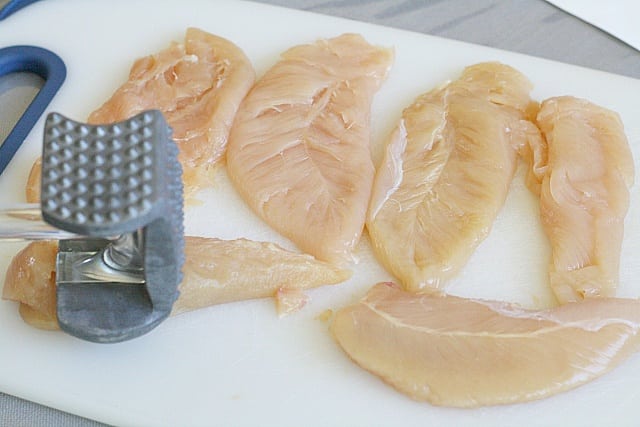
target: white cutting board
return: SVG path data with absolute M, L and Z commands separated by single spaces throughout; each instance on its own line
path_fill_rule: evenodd
M 278 320 L 272 300 L 249 301 L 204 309 L 168 320 L 151 333 L 131 342 L 112 345 L 89 344 L 58 332 L 41 332 L 23 324 L 13 302 L 0 301 L 0 391 L 108 423 L 131 426 L 246 425 L 300 426 L 453 425 L 457 426 L 638 425 L 640 421 L 640 354 L 633 357 L 613 372 L 581 388 L 533 403 L 468 410 L 439 408 L 409 399 L 352 363 L 335 344 L 318 315 L 328 308 L 337 309 L 360 298 L 375 282 L 390 278 L 372 258 L 366 239 L 357 249 L 361 259 L 350 282 L 309 292 L 313 301 L 298 314 Z M 382 142 L 405 106 L 418 94 L 458 74 L 465 65 L 495 59 L 519 68 L 535 83 L 535 98 L 569 94 L 588 98 L 621 113 L 637 163 L 640 159 L 640 81 L 498 50 L 351 21 L 239 1 L 175 1 L 47 0 L 30 6 L 0 24 L 0 47 L 30 43 L 56 51 L 68 65 L 68 78 L 49 108 L 82 121 L 126 79 L 130 65 L 136 57 L 161 50 L 173 40 L 181 40 L 187 26 L 196 26 L 232 40 L 245 50 L 260 76 L 290 46 L 346 32 L 361 32 L 370 42 L 396 48 L 396 65 L 373 105 L 373 151 L 376 162 L 380 157 Z M 530 307 L 547 307 L 553 302 L 546 284 L 547 245 L 538 221 L 536 200 L 524 189 L 522 169 L 489 238 L 481 245 L 463 272 L 450 285 L 451 294 L 516 301 Z M 202 205 L 187 210 L 187 233 L 230 238 L 242 236 L 259 240 L 272 240 L 293 247 L 254 217 L 233 192 L 222 170 L 215 189 L 201 193 Z M 640 185 L 633 187 L 622 257 L 620 296 L 640 297 L 639 269 Z M 22 201 L 22 190 L 29 168 L 41 149 L 42 119 L 0 180 L 2 202 Z M 0 250 L 0 272 L 4 270 L 19 246 L 4 244 Z

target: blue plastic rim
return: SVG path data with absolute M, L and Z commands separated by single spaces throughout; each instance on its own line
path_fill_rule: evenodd
M 0 8 L 0 20 L 4 19 L 18 10 L 31 4 L 39 0 L 9 0 L 4 6 Z
M 0 76 L 16 72 L 29 72 L 37 74 L 45 80 L 44 84 L 15 125 L 0 147 L 0 174 L 2 173 L 63 83 L 66 77 L 66 67 L 62 59 L 52 52 L 43 48 L 32 46 L 14 46 L 0 49 Z

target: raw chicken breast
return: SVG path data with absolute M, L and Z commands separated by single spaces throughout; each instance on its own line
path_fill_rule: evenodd
M 302 290 L 298 289 L 281 288 L 276 292 L 275 299 L 277 312 L 279 317 L 284 317 L 299 311 L 307 304 L 309 298 Z
M 37 158 L 32 167 L 28 176 L 27 182 L 25 190 L 26 201 L 29 203 L 39 203 L 40 199 L 41 184 L 42 164 L 42 158 Z
M 428 401 L 436 405 L 459 407 L 472 407 L 521 402 L 539 399 L 579 386 L 611 370 L 640 347 L 640 300 L 599 298 L 542 311 L 529 311 L 507 303 L 474 300 L 442 295 L 408 293 L 391 284 L 377 284 L 359 303 L 338 311 L 330 328 L 339 344 L 355 362 L 414 399 Z
M 392 50 L 371 46 L 360 35 L 347 34 L 334 38 L 292 48 L 282 54 L 282 58 L 254 86 L 241 105 L 231 132 L 227 156 L 228 171 L 237 190 L 256 213 L 275 229 L 298 245 L 300 249 L 322 260 L 339 263 L 350 259 L 352 250 L 361 236 L 374 173 L 370 150 L 370 106 L 374 94 L 385 79 L 393 60 Z
M 173 130 L 173 137 L 180 150 L 179 159 L 183 167 L 183 178 L 185 189 L 185 197 L 190 198 L 198 189 L 212 183 L 211 167 L 224 154 L 230 128 L 240 103 L 254 82 L 255 74 L 250 61 L 238 47 L 229 41 L 195 28 L 188 28 L 184 44 L 173 43 L 166 49 L 156 54 L 139 59 L 132 66 L 128 81 L 121 86 L 107 102 L 89 116 L 88 122 L 94 124 L 112 123 L 126 119 L 144 110 L 155 109 L 161 110 Z M 27 197 L 36 202 L 40 195 L 39 191 Z M 39 184 L 30 181 L 26 188 L 39 188 Z
M 279 289 L 307 289 L 323 285 L 340 283 L 351 277 L 351 272 L 317 260 L 309 255 L 295 253 L 284 249 L 274 243 L 260 242 L 242 239 L 228 241 L 216 239 L 196 237 L 186 237 L 185 254 L 184 279 L 180 286 L 180 295 L 173 309 L 174 314 L 211 305 L 242 300 L 275 296 Z
M 551 243 L 552 259 L 550 266 L 550 282 L 557 298 L 562 303 L 598 296 L 613 296 L 618 282 L 619 272 L 619 263 L 625 216 L 629 205 L 629 189 L 634 179 L 634 163 L 621 120 L 616 113 L 584 100 L 566 96 L 549 99 L 543 102 L 537 117 L 537 123 L 546 139 L 531 147 L 529 159 L 535 179 L 529 187 L 540 195 L 540 210 L 543 225 Z
M 1 298 L 20 302 L 20 314 L 28 323 L 41 329 L 58 329 L 56 313 L 56 295 L 55 268 L 58 245 L 56 241 L 38 241 L 30 244 L 14 256 L 7 270 Z
M 529 138 L 540 139 L 539 131 L 527 118 L 530 102 L 529 93 L 532 86 L 524 76 L 511 67 L 497 63 L 482 63 L 466 68 L 459 79 L 418 97 L 413 104 L 404 110 L 400 122 L 388 141 L 384 157 L 376 175 L 367 220 L 367 227 L 377 257 L 388 270 L 401 280 L 406 289 L 414 291 L 439 287 L 461 269 L 475 249 L 487 235 L 506 197 L 517 163 L 517 153 Z
M 183 270 L 184 278 L 179 288 L 180 294 L 174 305 L 172 315 L 187 311 L 233 301 L 274 296 L 281 289 L 306 289 L 323 285 L 339 283 L 351 277 L 351 272 L 316 260 L 311 256 L 298 254 L 285 250 L 272 243 L 255 242 L 243 239 L 229 241 L 187 236 L 185 240 L 185 264 Z M 20 302 L 20 313 L 25 322 L 42 329 L 58 329 L 56 314 L 55 265 L 57 242 L 37 242 L 30 244 L 14 257 L 7 271 L 2 298 Z

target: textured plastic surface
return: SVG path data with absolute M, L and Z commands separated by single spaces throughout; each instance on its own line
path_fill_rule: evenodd
M 527 404 L 465 410 L 436 407 L 409 399 L 353 363 L 335 343 L 319 315 L 357 301 L 375 282 L 390 279 L 374 259 L 366 237 L 358 247 L 359 263 L 352 266 L 354 275 L 347 283 L 309 290 L 310 301 L 299 313 L 279 319 L 272 299 L 225 304 L 172 317 L 143 337 L 112 346 L 94 345 L 60 333 L 39 331 L 23 323 L 13 302 L 0 300 L 0 362 L 1 391 L 118 426 L 349 426 L 453 426 L 458 427 L 637 426 L 640 419 L 640 353 L 594 383 L 551 398 Z M 82 118 L 101 105 L 126 78 L 134 60 L 182 39 L 186 26 L 195 26 L 230 39 L 244 50 L 260 75 L 278 60 L 280 53 L 294 45 L 347 32 L 361 33 L 369 42 L 395 48 L 396 58 L 393 70 L 374 100 L 371 116 L 372 154 L 379 161 L 384 142 L 403 110 L 417 95 L 457 76 L 464 66 L 480 61 L 498 60 L 518 68 L 534 82 L 536 100 L 560 94 L 582 96 L 620 112 L 639 168 L 640 164 L 640 81 L 508 52 L 403 31 L 236 0 L 202 0 L 174 1 L 46 0 L 33 5 L 0 24 L 0 39 L 16 45 L 18 38 L 33 43 L 48 43 L 65 58 L 70 79 L 53 101 L 51 109 Z M 554 301 L 547 284 L 548 244 L 539 224 L 538 203 L 524 185 L 524 174 L 516 176 L 506 203 L 490 234 L 449 289 L 454 295 L 511 301 L 537 308 L 549 306 Z M 221 166 L 214 175 L 214 187 L 197 195 L 200 203 L 187 206 L 185 220 L 187 235 L 272 241 L 293 250 L 293 246 L 263 223 L 239 197 Z M 640 297 L 640 185 L 633 186 L 623 248 L 619 297 Z M 0 179 L 0 192 L 7 201 L 22 201 L 26 174 L 41 150 L 43 128 L 37 127 Z M 0 262 L 5 269 L 17 249 L 14 245 L 0 249 Z M 57 32 L 47 25 L 55 17 Z M 382 14 L 388 7 L 376 4 Z
M 89 125 L 71 120 L 57 113 L 48 114 L 45 128 L 43 150 L 41 202 L 43 219 L 58 228 L 82 235 L 104 238 L 137 232 L 142 233 L 142 266 L 146 286 L 112 282 L 87 283 L 73 281 L 57 284 L 58 319 L 62 329 L 83 339 L 99 342 L 117 342 L 136 337 L 148 331 L 169 315 L 180 283 L 184 249 L 182 171 L 177 159 L 178 151 L 165 120 L 159 111 L 145 111 L 125 121 L 106 125 Z M 87 241 L 61 241 L 60 253 L 91 250 L 102 251 L 109 241 L 91 240 L 95 248 L 86 248 Z
M 51 51 L 36 46 L 13 46 L 0 49 L 0 76 L 16 72 L 32 72 L 43 78 L 45 82 L 33 100 L 0 146 L 0 175 L 6 167 L 50 102 L 66 78 L 66 67 L 61 58 Z M 7 8 L 9 4 L 1 10 L 3 11 Z

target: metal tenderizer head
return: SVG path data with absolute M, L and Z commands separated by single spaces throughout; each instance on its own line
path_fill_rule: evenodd
M 56 113 L 50 114 L 46 119 L 43 149 L 41 200 L 42 217 L 48 224 L 84 237 L 60 241 L 56 269 L 58 323 L 63 330 L 82 339 L 97 342 L 119 342 L 139 336 L 152 329 L 168 316 L 177 297 L 184 257 L 183 204 L 182 170 L 178 158 L 178 149 L 171 137 L 171 131 L 160 111 L 150 110 L 118 123 L 103 125 L 90 125 L 76 122 Z

